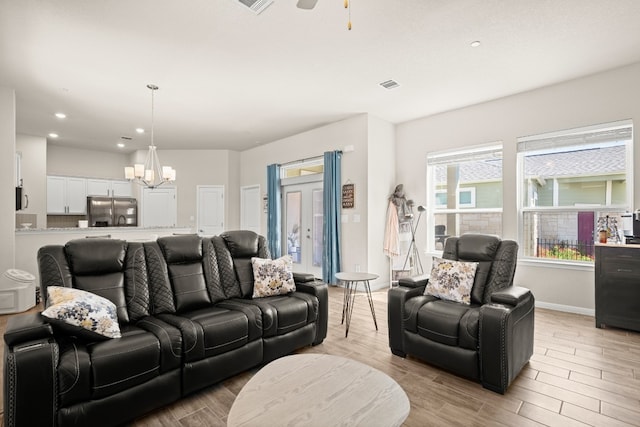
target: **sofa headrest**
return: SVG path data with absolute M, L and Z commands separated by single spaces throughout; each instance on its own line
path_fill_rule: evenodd
M 459 259 L 463 260 L 486 261 L 493 261 L 501 241 L 499 237 L 491 235 L 477 234 L 465 234 L 459 237 L 457 250 Z
M 170 264 L 190 262 L 194 262 L 202 260 L 202 240 L 200 236 L 196 235 L 173 235 L 175 236 L 170 236 L 158 238 L 157 241 L 164 255 L 166 262 Z
M 94 276 L 123 271 L 124 267 L 125 256 L 127 248 L 127 244 L 124 240 L 95 238 L 97 239 L 78 239 L 69 241 L 65 246 L 65 253 L 67 257 L 72 275 L 90 275 Z
M 244 258 L 257 256 L 259 252 L 259 235 L 253 231 L 245 230 L 237 230 L 233 231 L 228 231 L 219 235 L 225 242 L 233 258 Z

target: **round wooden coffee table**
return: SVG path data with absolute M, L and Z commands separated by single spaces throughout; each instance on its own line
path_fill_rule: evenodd
M 362 363 L 342 357 L 320 354 L 304 354 L 283 357 L 268 364 L 255 374 L 239 393 L 230 410 L 227 421 L 228 427 L 251 426 L 357 426 L 399 426 L 408 416 L 410 409 L 409 401 L 405 392 L 394 380 L 380 371 Z

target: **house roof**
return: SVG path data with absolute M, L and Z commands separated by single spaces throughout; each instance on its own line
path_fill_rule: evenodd
M 626 161 L 625 156 L 625 146 L 618 146 L 595 148 L 566 152 L 525 156 L 525 177 L 538 177 L 546 179 L 562 177 L 605 175 L 621 174 L 625 172 Z M 461 183 L 467 183 L 502 180 L 502 160 L 491 159 L 477 162 L 460 162 L 459 179 Z M 439 184 L 446 182 L 446 167 L 437 167 L 436 172 L 436 179 Z

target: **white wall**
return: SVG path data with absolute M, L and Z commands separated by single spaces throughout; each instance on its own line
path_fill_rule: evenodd
M 398 182 L 403 182 L 409 192 L 426 198 L 426 156 L 428 152 L 496 141 L 504 141 L 503 159 L 504 204 L 503 209 L 503 238 L 514 239 L 518 238 L 516 188 L 516 141 L 517 137 L 632 118 L 636 127 L 640 125 L 640 86 L 637 79 L 640 74 L 640 63 L 629 66 L 445 113 L 400 124 L 396 129 Z M 592 268 L 577 269 L 562 269 L 544 266 L 533 266 L 520 263 L 516 275 L 517 284 L 531 288 L 538 302 L 582 312 L 594 313 L 594 273 Z M 640 174 L 634 174 L 634 206 L 640 205 Z M 425 249 L 426 223 L 422 223 L 418 235 L 418 246 Z M 640 166 L 640 149 L 634 149 L 634 170 Z M 639 138 L 636 130 L 634 138 L 634 147 Z
M 225 199 L 225 210 L 224 214 L 226 230 L 238 228 L 239 220 L 239 188 L 236 175 L 239 173 L 238 154 L 228 150 L 158 150 L 158 156 L 162 165 L 169 165 L 176 170 L 176 180 L 174 184 L 177 188 L 178 209 L 177 216 L 177 226 L 182 227 L 196 227 L 197 215 L 197 185 L 224 185 Z M 141 161 L 144 162 L 145 151 Z
M 81 149 L 60 146 L 48 143 L 46 152 L 47 160 L 46 174 L 51 175 L 59 175 L 111 179 L 124 179 L 124 167 L 130 164 L 130 155 L 121 153 Z
M 15 168 L 16 130 L 15 124 L 16 120 L 15 93 L 13 89 L 0 87 L 0 200 L 11 201 L 0 204 L 0 250 L 0 274 L 10 268 L 14 268 L 15 250 L 15 180 L 16 172 Z
M 396 172 L 395 147 L 395 125 L 373 116 L 369 116 L 368 131 L 368 160 L 367 164 L 368 186 L 367 227 L 368 257 L 368 271 L 378 274 L 381 278 L 375 283 L 376 287 L 388 286 L 390 281 L 390 270 L 389 259 L 383 252 L 383 239 L 386 222 L 386 215 L 389 197 L 395 188 Z
M 46 227 L 46 183 L 47 145 L 46 139 L 42 137 L 18 134 L 16 137 L 16 150 L 22 154 L 21 168 L 23 183 L 23 194 L 27 195 L 29 200 L 28 207 L 18 212 L 22 214 L 33 214 L 37 215 L 37 222 L 33 228 L 41 228 Z

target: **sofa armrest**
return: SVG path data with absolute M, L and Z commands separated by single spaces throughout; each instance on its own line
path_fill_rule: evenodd
M 12 347 L 20 343 L 48 338 L 53 336 L 53 330 L 51 325 L 45 321 L 39 313 L 29 313 L 20 315 L 13 316 L 8 319 L 4 339 L 7 346 Z
M 59 351 L 57 342 L 49 337 L 16 343 L 12 346 L 5 345 L 4 353 L 4 426 L 10 427 L 23 426 L 54 426 L 57 422 L 56 416 L 57 410 L 57 370 L 59 358 Z
M 496 292 L 491 296 L 498 294 L 496 299 L 505 303 L 491 303 L 483 305 L 480 309 L 479 326 L 479 335 L 480 359 L 482 376 L 481 380 L 484 387 L 503 394 L 533 354 L 534 330 L 534 311 L 535 301 L 533 296 L 527 289 L 517 287 L 508 292 Z M 509 303 L 517 302 L 513 305 Z
M 296 291 L 314 295 L 318 300 L 318 317 L 316 321 L 316 336 L 313 342 L 313 345 L 318 345 L 326 338 L 328 325 L 328 287 L 326 283 L 316 279 L 311 274 L 312 280 L 300 282 L 296 279 L 296 275 L 294 272 L 294 279 L 296 282 Z
M 417 276 L 409 277 L 404 277 L 400 278 L 398 282 L 399 286 L 407 287 L 411 288 L 424 287 L 428 282 L 430 275 L 428 274 L 425 274 Z
M 531 295 L 530 290 L 526 288 L 522 287 L 514 286 L 509 286 L 509 287 L 502 289 L 491 294 L 491 300 L 493 303 L 504 304 L 511 306 L 516 306 L 521 303 L 527 298 Z
M 405 357 L 406 353 L 404 343 L 404 336 L 405 322 L 407 318 L 405 311 L 406 302 L 411 298 L 423 295 L 426 283 L 426 280 L 423 284 L 412 287 L 408 287 L 403 285 L 389 289 L 388 294 L 388 318 L 389 340 L 389 345 L 393 354 L 403 357 Z
M 315 282 L 316 280 L 315 276 L 313 274 L 307 273 L 303 273 L 293 272 L 293 277 L 296 284 L 301 283 Z

